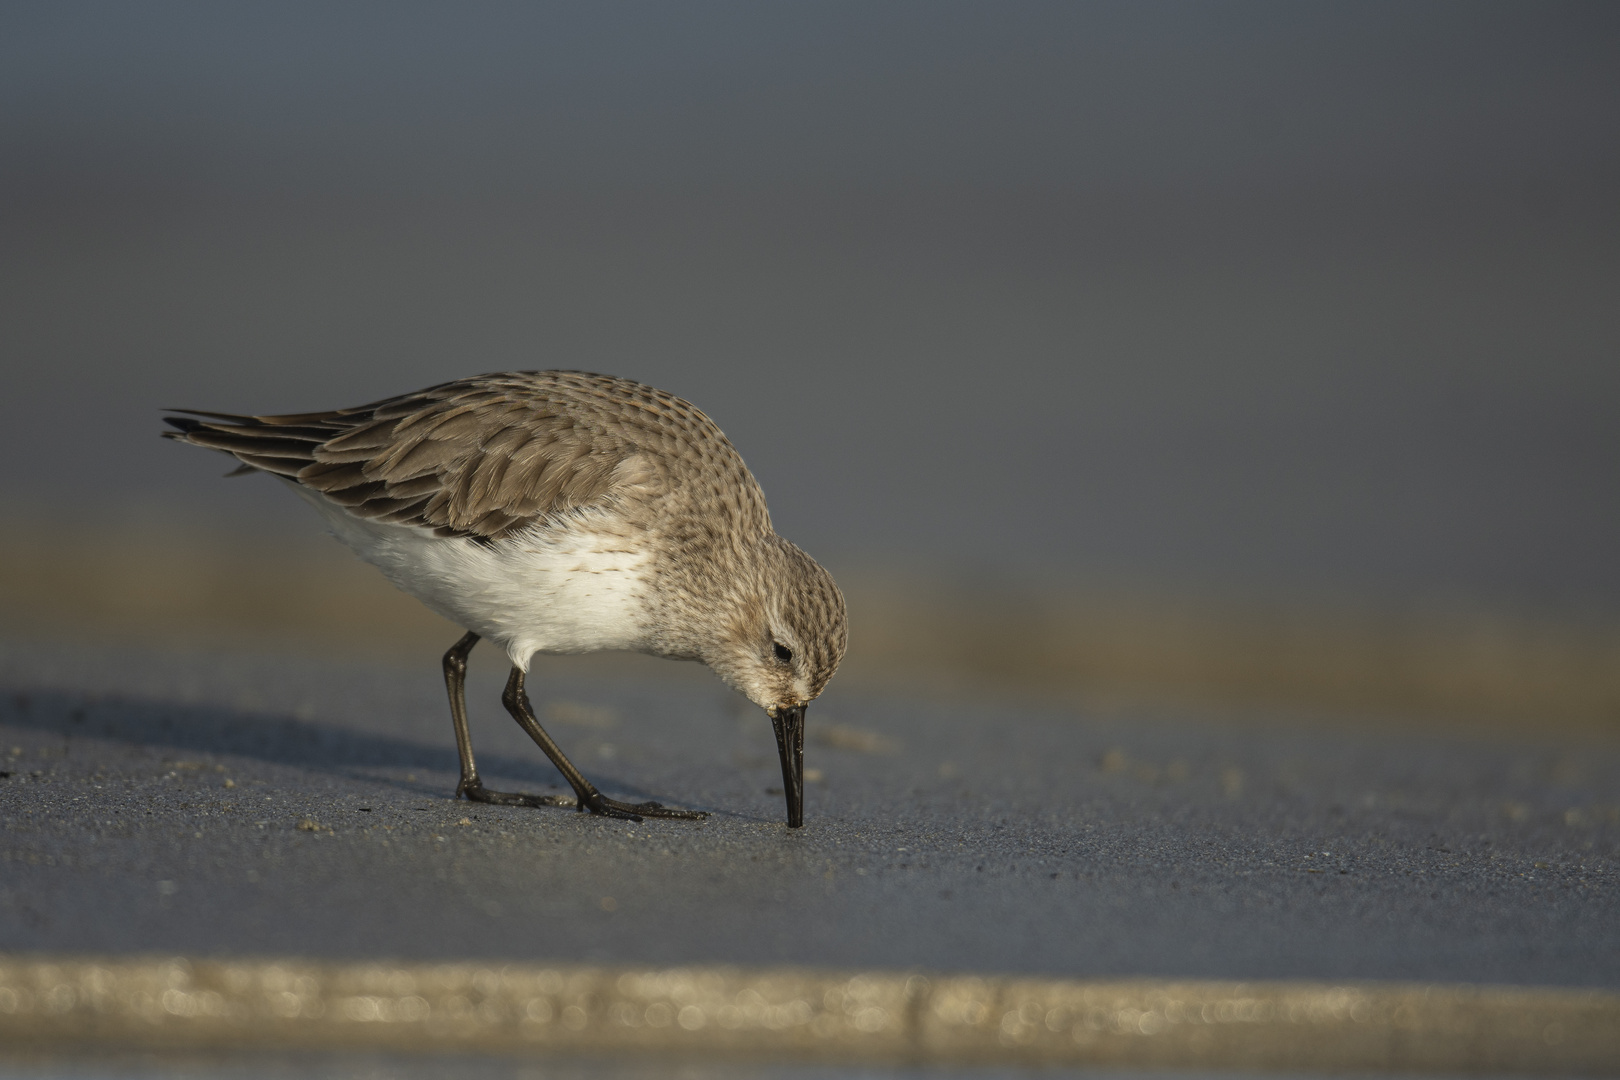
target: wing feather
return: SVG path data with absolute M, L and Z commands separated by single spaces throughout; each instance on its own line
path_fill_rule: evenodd
M 284 477 L 321 493 L 361 517 L 416 526 L 443 535 L 496 540 L 579 510 L 605 505 L 628 486 L 652 483 L 673 458 L 690 454 L 709 462 L 716 449 L 752 492 L 758 492 L 730 444 L 706 416 L 680 399 L 634 382 L 578 372 L 531 372 L 477 376 L 355 408 L 316 413 L 261 416 L 194 412 L 168 420 L 176 429 L 167 436 L 232 454 L 245 464 Z M 755 512 L 767 523 L 761 499 Z

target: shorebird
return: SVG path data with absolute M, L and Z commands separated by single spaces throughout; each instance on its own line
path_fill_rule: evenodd
M 762 491 L 732 444 L 702 411 L 667 392 L 619 378 L 569 370 L 476 375 L 359 407 L 303 414 L 251 416 L 173 408 L 164 437 L 228 453 L 241 464 L 232 474 L 259 471 L 281 478 L 324 516 L 335 536 L 402 590 L 468 632 L 444 654 L 443 669 L 460 761 L 459 797 L 478 802 L 526 806 L 571 805 L 566 797 L 490 790 L 479 779 L 467 724 L 464 687 L 467 656 L 482 637 L 502 647 L 513 664 L 502 703 L 573 787 L 577 809 L 615 818 L 701 818 L 703 813 L 607 799 L 575 767 L 536 719 L 524 683 L 534 654 L 626 650 L 703 663 L 769 714 L 781 759 L 789 828 L 803 824 L 803 731 L 806 705 L 822 692 L 843 658 L 846 641 L 845 601 L 829 573 L 772 527 Z

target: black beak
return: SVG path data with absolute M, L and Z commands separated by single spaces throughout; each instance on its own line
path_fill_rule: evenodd
M 803 826 L 803 742 L 805 706 L 777 709 L 771 716 L 780 754 L 789 828 L 798 828 Z

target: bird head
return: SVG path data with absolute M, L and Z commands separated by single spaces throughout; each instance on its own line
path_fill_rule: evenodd
M 711 654 L 704 660 L 725 681 L 766 711 L 773 723 L 781 756 L 789 827 L 802 826 L 803 778 L 803 728 L 806 705 L 821 694 L 841 663 L 847 643 L 846 611 L 842 594 L 829 573 L 798 547 L 774 534 L 764 543 L 750 587 L 741 593 Z

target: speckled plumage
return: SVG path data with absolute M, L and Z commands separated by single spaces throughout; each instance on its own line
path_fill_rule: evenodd
M 773 715 L 802 707 L 822 692 L 843 657 L 846 635 L 843 599 L 828 573 L 773 529 L 762 492 L 732 444 L 703 412 L 676 396 L 629 380 L 580 372 L 552 371 L 477 375 L 355 408 L 294 415 L 256 416 L 198 412 L 172 418 L 168 437 L 232 454 L 245 468 L 274 474 L 291 484 L 327 518 L 337 536 L 404 590 L 479 637 L 489 637 L 509 652 L 519 684 L 533 653 L 627 649 L 702 662 Z

